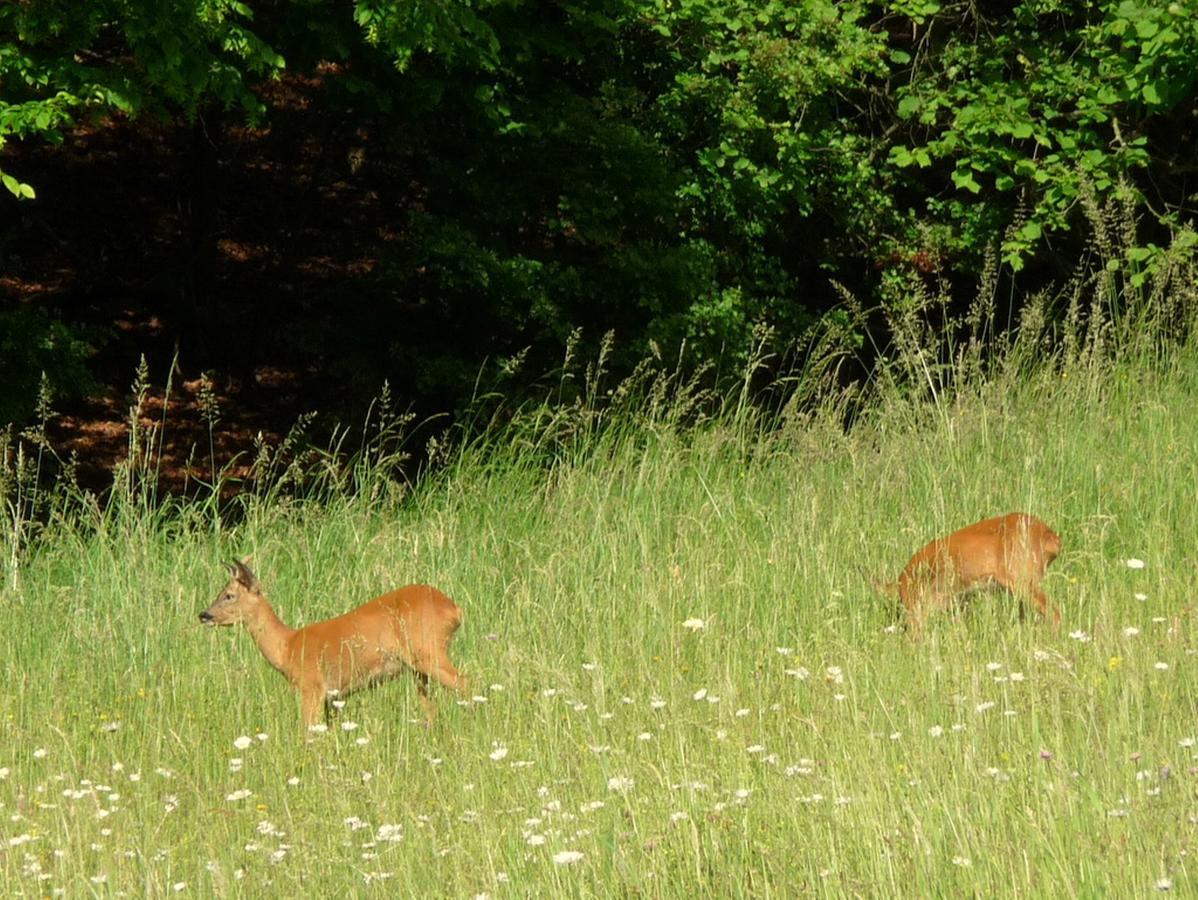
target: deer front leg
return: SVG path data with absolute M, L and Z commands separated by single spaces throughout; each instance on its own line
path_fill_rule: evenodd
M 429 694 L 429 676 L 423 672 L 415 671 L 415 674 L 419 698 L 425 714 L 425 727 L 431 727 L 435 714 L 435 708 Z
M 1060 611 L 1052 605 L 1035 577 L 1031 575 L 1020 579 L 1006 578 L 996 579 L 1001 586 L 1005 588 L 1015 597 L 1022 600 L 1030 600 L 1041 617 L 1047 620 L 1051 620 L 1054 627 L 1060 627 Z
M 925 585 L 912 585 L 905 589 L 901 595 L 905 621 L 908 634 L 912 639 L 917 639 L 921 636 L 931 603 L 931 599 Z
M 428 675 L 450 690 L 463 697 L 468 695 L 468 685 L 466 679 L 453 665 L 446 656 L 436 666 L 429 669 Z
M 304 736 L 310 735 L 312 726 L 318 724 L 326 707 L 326 693 L 323 683 L 317 682 L 307 682 L 300 686 L 301 702 L 301 725 Z
M 1048 600 L 1046 595 L 1042 589 L 1036 587 L 1032 592 L 1032 598 L 1039 613 L 1046 619 L 1051 618 L 1054 628 L 1059 627 L 1061 618 L 1059 609 L 1052 605 Z

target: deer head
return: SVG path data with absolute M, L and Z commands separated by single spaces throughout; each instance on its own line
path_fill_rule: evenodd
M 226 626 L 232 626 L 246 621 L 251 611 L 264 602 L 261 586 L 256 577 L 246 564 L 249 558 L 244 561 L 235 561 L 226 565 L 231 577 L 210 607 L 199 614 L 200 621 L 206 624 Z

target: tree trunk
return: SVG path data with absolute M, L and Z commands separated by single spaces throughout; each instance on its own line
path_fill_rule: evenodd
M 193 363 L 204 366 L 215 361 L 208 359 L 218 347 L 223 318 L 216 288 L 218 220 L 221 199 L 218 159 L 222 125 L 221 109 L 215 104 L 207 104 L 199 109 L 192 124 L 187 166 L 181 295 L 177 319 L 180 346 Z

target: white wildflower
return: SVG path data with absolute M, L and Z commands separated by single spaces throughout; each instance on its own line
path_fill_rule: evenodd
M 403 837 L 403 826 L 400 824 L 388 824 L 386 823 L 379 826 L 375 835 L 375 840 L 379 842 L 399 842 Z

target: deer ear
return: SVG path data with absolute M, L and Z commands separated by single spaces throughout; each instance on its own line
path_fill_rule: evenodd
M 259 586 L 257 578 L 243 561 L 234 563 L 235 569 L 234 576 L 238 582 L 251 591 L 258 592 Z

